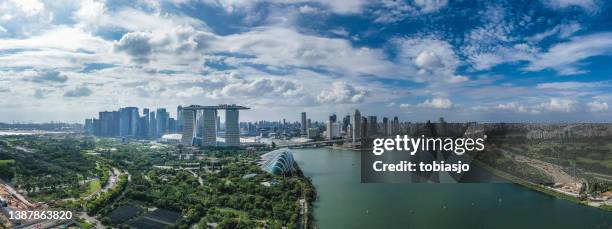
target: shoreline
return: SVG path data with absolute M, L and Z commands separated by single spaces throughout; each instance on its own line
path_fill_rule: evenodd
M 544 186 L 532 183 L 507 173 L 496 169 L 474 158 L 473 162 L 478 166 L 490 172 L 494 175 L 498 176 L 511 182 L 529 189 L 535 191 L 554 197 L 560 199 L 572 202 L 578 204 L 599 209 L 608 212 L 612 211 L 612 207 L 605 207 L 609 205 L 602 204 L 598 206 L 590 205 L 588 201 L 583 201 L 576 197 L 559 192 L 545 187 Z

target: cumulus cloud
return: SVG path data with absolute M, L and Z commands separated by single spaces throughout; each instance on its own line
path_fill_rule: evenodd
M 92 93 L 92 92 L 88 87 L 84 86 L 78 86 L 71 90 L 65 92 L 64 97 L 86 97 L 91 95 Z
M 399 107 L 403 109 L 409 108 L 413 106 L 410 104 L 402 103 L 404 104 L 400 104 Z
M 442 98 L 438 97 L 436 98 L 428 99 L 418 105 L 421 107 L 429 108 L 442 109 L 449 109 L 453 107 L 453 104 L 451 100 L 447 98 Z
M 44 72 L 40 72 L 33 76 L 29 78 L 32 82 L 41 83 L 50 82 L 63 83 L 67 81 L 68 77 L 58 71 L 42 71 Z
M 608 106 L 607 102 L 593 101 L 587 103 L 587 106 L 590 111 L 595 112 L 607 111 L 608 110 Z
M 114 51 L 120 52 L 124 52 L 131 56 L 134 61 L 139 62 L 147 62 L 152 50 L 151 45 L 149 41 L 151 37 L 150 33 L 136 32 L 131 32 L 122 36 L 122 37 L 119 41 L 114 43 L 113 46 Z
M 448 42 L 434 38 L 414 38 L 410 39 L 405 39 L 395 40 L 399 47 L 400 52 L 399 57 L 401 62 L 404 61 L 406 65 L 413 66 L 422 80 L 439 81 L 443 81 L 453 83 L 458 83 L 468 80 L 467 77 L 456 75 L 456 70 L 461 64 L 461 63 L 453 48 Z
M 317 97 L 317 101 L 324 103 L 332 102 L 335 103 L 358 103 L 364 101 L 366 94 L 367 96 L 367 90 L 360 88 L 356 88 L 350 85 L 345 82 L 334 82 L 331 88 L 327 90 L 322 91 Z
M 548 102 L 544 103 L 543 102 L 540 106 L 550 111 L 563 112 L 569 112 L 575 109 L 575 107 L 577 104 L 576 100 L 561 98 L 551 98 Z

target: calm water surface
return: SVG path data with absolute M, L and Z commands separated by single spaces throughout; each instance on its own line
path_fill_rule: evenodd
M 360 153 L 355 151 L 322 148 L 318 149 L 293 149 L 295 159 L 305 174 L 311 178 L 318 191 L 318 199 L 314 205 L 314 214 L 319 228 L 512 228 L 612 228 L 612 213 L 558 199 L 512 184 L 505 183 L 489 184 L 485 183 L 471 184 L 360 184 Z

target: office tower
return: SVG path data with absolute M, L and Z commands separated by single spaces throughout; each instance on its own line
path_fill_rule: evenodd
M 92 135 L 93 133 L 94 126 L 93 125 L 93 119 L 87 119 L 85 120 L 84 129 L 84 133 L 87 135 Z
M 346 117 L 345 115 L 342 121 L 342 131 L 347 132 L 348 132 L 347 127 L 349 126 L 350 122 L 350 115 L 346 115 Z
M 337 118 L 336 114 L 333 114 L 329 116 L 329 120 L 328 121 L 333 123 L 337 122 Z
M 240 144 L 239 129 L 239 111 L 236 109 L 227 109 L 226 111 L 225 132 L 225 136 L 226 146 L 239 146 Z
M 306 134 L 307 127 L 306 123 L 307 119 L 306 116 L 306 112 L 302 112 L 301 115 L 301 134 Z
M 361 138 L 361 115 L 358 109 L 356 109 L 353 116 L 353 121 L 352 125 L 353 131 L 352 129 L 353 137 L 352 135 L 353 143 L 354 143 Z
M 336 122 L 329 122 L 328 120 L 326 129 L 327 139 L 334 139 L 340 137 L 340 124 Z
M 174 132 L 180 133 L 182 130 L 183 125 L 182 114 L 183 108 L 180 104 L 177 108 L 176 126 L 176 131 Z
M 177 131 L 177 123 L 175 119 L 173 118 L 169 118 L 168 121 L 168 133 L 176 133 Z
M 193 145 L 193 141 L 195 134 L 195 111 L 193 110 L 183 110 L 182 115 L 183 113 L 183 126 L 181 143 L 184 145 L 188 146 L 192 146 Z
M 393 120 L 392 130 L 392 134 L 398 134 L 400 133 L 399 128 L 399 120 L 397 116 L 395 116 Z
M 142 119 L 142 129 L 139 130 L 139 136 L 144 139 L 148 138 L 149 134 L 149 125 L 150 127 L 149 112 L 150 112 L 148 108 L 143 108 L 143 116 L 141 117 Z
M 311 123 L 311 119 L 307 119 L 306 125 L 307 129 L 312 127 Z
M 93 134 L 96 136 L 101 136 L 100 131 L 100 123 L 99 119 L 93 119 Z
M 156 136 L 159 137 L 167 133 L 168 115 L 168 114 L 165 108 L 158 108 L 156 112 L 157 115 L 156 120 L 156 125 L 157 129 Z
M 138 110 L 138 108 L 134 107 L 126 107 L 120 109 L 120 136 L 123 137 L 137 137 L 138 119 L 139 115 Z
M 318 138 L 319 136 L 319 129 L 317 128 L 308 128 L 307 135 L 308 138 L 313 139 Z
M 368 116 L 368 131 L 367 129 L 368 134 L 367 137 L 369 137 L 374 136 L 378 134 L 378 126 L 377 117 L 375 116 Z
M 103 111 L 104 112 L 99 112 L 99 118 L 98 116 L 99 122 L 99 131 L 98 135 L 101 136 L 115 136 L 114 129 L 114 117 L 113 112 Z
M 216 131 L 217 111 L 216 109 L 206 109 L 204 110 L 203 111 L 203 117 L 202 144 L 206 146 L 216 146 Z
M 368 124 L 368 119 L 366 117 L 362 117 L 361 121 L 361 126 L 360 128 L 361 132 L 360 134 L 361 138 L 365 138 L 363 139 L 370 137 L 368 128 L 371 127 Z
M 149 138 L 157 138 L 157 124 L 156 115 L 154 111 L 151 111 L 149 117 Z
M 220 116 L 217 115 L 216 120 L 216 131 L 219 132 L 221 131 L 221 127 Z
M 391 130 L 389 120 L 387 117 L 383 117 L 382 130 L 383 137 L 384 136 L 390 135 L 391 134 L 390 128 Z

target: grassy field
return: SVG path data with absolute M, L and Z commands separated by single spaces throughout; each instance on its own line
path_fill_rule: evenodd
M 13 164 L 15 163 L 15 160 L 11 160 L 13 159 L 9 160 L 0 160 L 0 165 Z
M 101 189 L 101 185 L 100 180 L 96 180 L 98 179 L 94 180 L 93 180 L 88 183 L 89 184 L 88 187 L 89 187 L 87 191 L 81 194 L 81 197 L 85 197 L 92 194 Z

